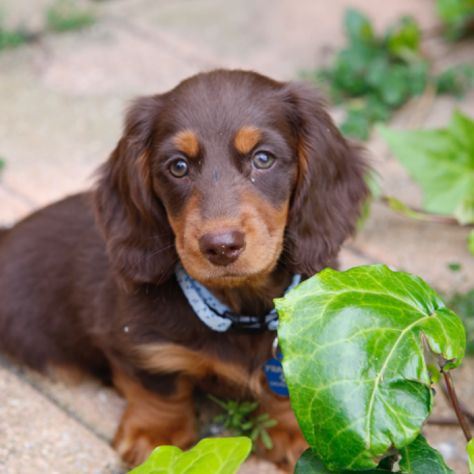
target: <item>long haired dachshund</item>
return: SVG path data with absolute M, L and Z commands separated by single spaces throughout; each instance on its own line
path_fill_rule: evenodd
M 114 439 L 115 448 L 130 466 L 142 462 L 156 445 L 171 444 L 186 448 L 197 440 L 193 396 L 196 389 L 230 398 L 258 398 L 261 409 L 279 422 L 270 432 L 275 448 L 261 453 L 277 463 L 291 465 L 305 446 L 287 399 L 271 393 L 261 368 L 270 357 L 276 333 L 267 324 L 273 298 L 281 296 L 297 273 L 305 278 L 335 263 L 342 242 L 353 232 L 360 208 L 368 192 L 364 179 L 366 166 L 359 149 L 344 139 L 331 120 L 318 93 L 305 84 L 278 82 L 252 72 L 219 70 L 190 77 L 168 93 L 136 99 L 127 114 L 123 135 L 106 163 L 101 168 L 95 190 L 75 195 L 42 209 L 0 234 L 0 349 L 36 370 L 76 366 L 112 382 L 128 402 Z M 178 280 L 177 267 L 180 275 L 230 310 L 222 314 L 212 308 L 214 320 L 227 322 L 225 330 L 213 327 L 200 318 Z

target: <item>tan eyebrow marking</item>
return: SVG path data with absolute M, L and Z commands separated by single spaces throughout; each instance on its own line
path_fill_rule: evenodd
M 234 140 L 234 145 L 237 150 L 242 154 L 248 154 L 255 146 L 260 140 L 262 136 L 262 132 L 257 128 L 253 126 L 245 126 L 240 128 L 236 134 Z
M 173 142 L 176 147 L 183 153 L 190 158 L 194 158 L 198 156 L 199 152 L 199 141 L 196 134 L 192 131 L 187 129 L 179 132 L 173 137 Z

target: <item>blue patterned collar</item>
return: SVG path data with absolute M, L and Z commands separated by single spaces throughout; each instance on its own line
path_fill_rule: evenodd
M 232 328 L 257 331 L 262 330 L 269 330 L 273 331 L 277 329 L 278 321 L 278 316 L 276 310 L 272 309 L 267 315 L 263 317 L 242 315 L 235 313 L 226 305 L 220 301 L 204 286 L 187 274 L 187 273 L 179 262 L 175 270 L 175 274 L 178 282 L 188 302 L 194 311 L 197 317 L 207 326 L 211 329 L 218 332 L 225 332 Z M 292 282 L 285 291 L 285 294 L 299 284 L 301 280 L 301 275 L 293 275 Z

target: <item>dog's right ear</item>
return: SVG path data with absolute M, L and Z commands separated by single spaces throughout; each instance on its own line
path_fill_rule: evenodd
M 141 283 L 156 283 L 165 281 L 173 272 L 177 257 L 174 245 L 174 236 L 167 219 L 165 210 L 161 202 L 153 192 L 150 159 L 150 150 L 153 145 L 154 131 L 158 123 L 161 105 L 161 96 L 151 96 L 137 99 L 132 105 L 127 113 L 123 135 L 109 159 L 99 171 L 99 178 L 95 196 L 96 219 L 105 239 L 107 251 L 111 264 L 122 285 L 128 288 Z

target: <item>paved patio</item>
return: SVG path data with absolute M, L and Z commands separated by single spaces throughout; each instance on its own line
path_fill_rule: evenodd
M 332 0 L 328 9 L 328 2 L 309 0 L 244 0 L 233 2 L 222 0 L 108 0 L 82 3 L 92 6 L 98 22 L 86 30 L 61 34 L 46 34 L 37 42 L 14 50 L 0 51 L 0 155 L 7 163 L 0 179 L 0 225 L 8 225 L 35 209 L 56 199 L 91 186 L 94 170 L 109 154 L 120 135 L 123 112 L 129 100 L 138 95 L 164 91 L 192 73 L 217 67 L 252 68 L 280 79 L 293 79 L 302 70 L 326 64 L 333 50 L 343 43 L 341 20 L 344 9 L 349 5 L 365 9 L 380 28 L 402 14 L 413 14 L 427 31 L 436 26 L 432 0 L 393 0 L 382 3 L 376 0 Z M 0 473 L 5 474 L 59 474 L 120 473 L 124 470 L 109 444 L 125 402 L 115 392 L 90 380 L 71 387 L 23 369 L 4 359 L 0 359 Z M 381 262 L 418 274 L 439 290 L 448 293 L 474 287 L 474 260 L 466 250 L 467 230 L 459 227 L 408 220 L 376 202 L 367 222 L 357 238 L 347 243 L 342 253 L 342 266 Z M 445 125 L 455 106 L 474 117 L 474 95 L 472 91 L 461 103 L 449 98 L 438 98 L 421 105 L 416 101 L 404 108 L 394 119 L 394 124 L 417 126 Z M 383 189 L 416 206 L 420 201 L 419 191 L 375 135 L 368 146 L 372 160 L 381 177 Z M 443 453 L 458 474 L 465 474 L 463 439 L 458 429 L 428 425 L 426 435 Z M 7 25 L 24 24 L 35 30 L 43 29 L 46 1 L 4 0 L 2 6 Z M 433 37 L 423 45 L 438 67 L 457 62 L 474 60 L 473 43 L 450 46 Z M 471 402 L 474 398 L 474 363 L 468 360 L 457 375 L 462 399 Z M 272 465 L 250 461 L 242 468 L 241 473 L 276 473 Z M 436 416 L 451 416 L 443 400 L 439 397 Z M 447 269 L 450 262 L 462 262 L 462 269 L 457 273 Z

